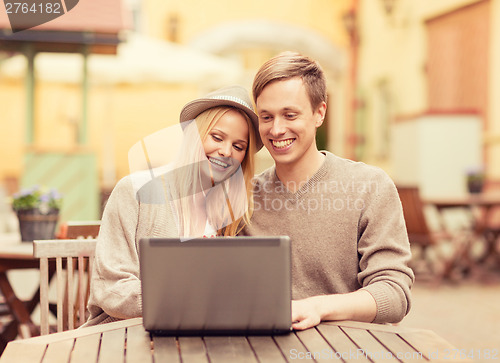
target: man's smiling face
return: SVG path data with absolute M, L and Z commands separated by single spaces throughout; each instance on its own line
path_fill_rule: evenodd
M 274 81 L 268 84 L 257 98 L 256 106 L 259 119 L 259 132 L 264 144 L 269 151 L 278 166 L 286 164 L 293 165 L 313 155 L 317 150 L 315 139 L 317 127 L 321 126 L 324 116 L 324 110 L 320 106 L 317 110 L 313 110 L 303 81 L 299 77 L 290 79 Z

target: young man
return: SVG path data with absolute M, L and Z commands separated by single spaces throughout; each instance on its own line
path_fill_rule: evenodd
M 276 164 L 257 177 L 254 184 L 254 212 L 250 226 L 245 227 L 243 235 L 289 235 L 292 241 L 292 313 L 293 327 L 298 330 L 310 328 L 325 320 L 352 320 L 381 323 L 401 321 L 410 309 L 410 289 L 415 277 L 408 265 L 411 255 L 401 204 L 394 184 L 382 169 L 340 158 L 327 151 L 318 151 L 315 139 L 316 130 L 323 123 L 326 111 L 326 83 L 324 74 L 318 63 L 300 54 L 287 52 L 270 59 L 260 69 L 254 79 L 253 94 L 259 120 L 259 132 L 262 140 Z

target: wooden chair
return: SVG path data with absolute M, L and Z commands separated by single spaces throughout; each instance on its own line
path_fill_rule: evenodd
M 92 238 L 97 238 L 99 232 L 101 221 L 97 220 L 95 221 L 69 221 L 66 223 L 61 224 L 59 232 L 57 238 L 62 239 Z
M 33 245 L 34 257 L 40 258 L 40 308 L 41 312 L 40 321 L 42 335 L 49 334 L 49 259 L 55 258 L 56 266 L 57 296 L 57 332 L 69 329 L 73 329 L 83 324 L 87 318 L 87 303 L 95 248 L 97 239 L 73 239 L 67 240 L 57 239 L 55 240 L 34 240 Z M 78 282 L 75 286 L 75 261 L 76 259 L 77 276 Z
M 439 283 L 445 278 L 452 278 L 453 270 L 464 268 L 465 256 L 471 237 L 467 232 L 463 231 L 452 232 L 447 230 L 443 224 L 440 224 L 440 228 L 436 230 L 430 228 L 424 212 L 424 204 L 421 199 L 418 187 L 412 186 L 398 186 L 399 197 L 401 201 L 409 239 L 413 254 L 411 265 L 417 277 L 423 278 L 428 277 L 435 283 Z

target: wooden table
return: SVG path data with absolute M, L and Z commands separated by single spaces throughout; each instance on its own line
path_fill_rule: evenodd
M 478 224 L 477 226 L 485 229 L 488 225 L 484 222 L 489 222 L 491 211 L 496 207 L 500 207 L 500 193 L 486 192 L 485 193 L 471 194 L 455 198 L 431 198 L 424 201 L 427 204 L 432 204 L 440 211 L 445 209 L 456 208 L 480 209 L 482 213 L 480 220 L 475 220 Z
M 315 328 L 286 335 L 270 336 L 153 337 L 143 329 L 142 318 L 137 318 L 103 325 L 10 342 L 0 359 L 0 363 L 37 362 L 127 362 L 257 362 L 295 362 L 300 360 L 309 361 L 335 360 L 369 362 L 382 362 L 391 359 L 395 361 L 444 361 L 455 362 L 468 361 L 467 356 L 476 353 L 457 350 L 449 343 L 431 331 L 397 326 L 372 324 L 346 321 L 322 323 Z
M 461 208 L 469 210 L 472 220 L 472 227 L 476 236 L 482 236 L 486 243 L 486 248 L 482 258 L 477 261 L 482 265 L 488 258 L 496 267 L 500 267 L 500 253 L 497 248 L 498 240 L 500 236 L 500 221 L 494 219 L 493 211 L 497 208 L 500 208 L 500 193 L 496 192 L 483 192 L 485 193 L 471 194 L 457 198 L 437 198 L 427 199 L 424 201 L 426 204 L 435 206 L 439 212 L 449 209 Z M 472 266 L 477 269 L 478 264 Z
M 29 242 L 21 242 L 19 236 L 13 236 L 9 238 L 2 237 L 0 240 L 0 290 L 10 313 L 13 319 L 6 326 L 0 335 L 0 352 L 4 349 L 8 342 L 16 338 L 18 334 L 22 337 L 27 337 L 39 335 L 39 328 L 31 321 L 31 314 L 39 302 L 39 290 L 35 292 L 32 298 L 25 302 L 21 301 L 16 295 L 8 278 L 7 271 L 18 269 L 39 269 L 39 260 L 33 257 L 33 245 Z

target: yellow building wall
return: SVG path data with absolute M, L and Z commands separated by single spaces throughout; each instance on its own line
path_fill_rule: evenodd
M 350 104 L 346 92 L 351 72 L 349 68 L 349 40 L 343 20 L 344 16 L 352 6 L 353 0 L 284 0 L 268 1 L 260 0 L 252 1 L 234 0 L 207 1 L 191 0 L 182 1 L 168 0 L 143 0 L 141 9 L 145 19 L 140 29 L 150 36 L 168 40 L 174 40 L 182 44 L 191 44 L 196 43 L 208 51 L 217 54 L 240 60 L 245 68 L 246 74 L 240 83 L 250 89 L 256 72 L 266 60 L 284 50 L 297 50 L 320 61 L 327 74 L 328 91 L 330 96 L 328 119 L 328 149 L 342 156 L 349 156 L 349 145 L 345 134 L 351 129 L 346 111 Z M 257 154 L 257 170 L 261 170 L 273 163 L 264 152 Z M 295 30 L 300 34 L 308 34 L 303 38 L 297 37 L 294 43 L 288 39 L 283 41 L 288 28 Z M 244 36 L 252 41 L 230 42 L 233 30 L 238 33 L 245 32 Z M 309 40 L 315 37 L 323 39 L 328 44 L 311 46 Z M 223 28 L 221 39 L 214 38 L 213 31 Z M 319 57 L 333 48 L 338 52 L 334 55 Z M 262 28 L 269 32 L 265 41 L 259 42 L 262 36 Z M 337 62 L 337 66 L 329 67 L 328 61 Z M 224 47 L 227 41 L 233 45 Z M 252 34 L 260 34 L 252 39 Z M 246 27 L 243 31 L 240 26 Z
M 23 171 L 23 155 L 26 150 L 45 152 L 55 151 L 72 153 L 84 150 L 96 152 L 102 187 L 111 188 L 117 180 L 129 173 L 128 158 L 128 149 L 142 138 L 161 129 L 178 122 L 179 113 L 183 105 L 200 94 L 199 86 L 191 84 L 132 84 L 110 85 L 91 85 L 89 92 L 87 134 L 87 144 L 79 145 L 77 139 L 77 126 L 81 119 L 81 90 L 80 85 L 49 82 L 38 82 L 36 88 L 34 141 L 31 147 L 27 145 L 25 139 L 26 124 L 24 88 L 23 80 L 0 82 L 0 96 L 2 100 L 0 151 L 2 158 L 0 165 L 0 180 L 9 177 L 21 178 Z
M 184 104 L 206 92 L 205 85 L 194 83 L 179 84 L 155 83 L 115 84 L 111 85 L 101 84 L 97 79 L 90 79 L 88 106 L 87 143 L 82 146 L 77 144 L 77 131 L 82 111 L 82 93 L 80 83 L 49 82 L 37 79 L 36 92 L 34 142 L 31 148 L 38 151 L 94 151 L 97 156 L 101 185 L 105 188 L 111 188 L 117 180 L 129 173 L 127 156 L 129 148 L 143 137 L 178 121 L 179 112 Z M 165 40 L 174 40 L 183 45 L 221 25 L 246 20 L 265 20 L 277 24 L 283 24 L 316 33 L 336 47 L 346 49 L 348 42 L 342 21 L 342 16 L 350 6 L 352 0 L 300 0 L 258 1 L 224 0 L 217 1 L 185 0 L 142 0 L 141 4 L 142 28 L 137 30 L 146 35 Z M 0 169 L 0 180 L 12 176 L 20 178 L 23 172 L 23 155 L 26 150 L 26 107 L 24 79 L 0 79 L 0 102 L 2 129 L 0 136 L 0 151 L 2 158 Z M 276 49 L 270 49 L 256 45 L 247 47 L 243 45 L 226 56 L 238 58 L 244 66 L 246 74 L 240 83 L 249 88 L 254 74 L 263 62 L 276 53 Z M 338 104 L 332 105 L 330 115 L 339 126 L 329 129 L 337 140 L 341 139 L 343 107 L 344 100 L 341 94 L 345 80 L 341 80 L 336 86 L 334 98 Z M 170 39 L 174 35 L 169 29 L 169 20 L 172 16 L 177 17 L 176 39 Z M 270 163 L 264 159 L 257 169 L 261 170 Z M 339 80 L 332 78 L 330 85 Z
M 178 43 L 185 44 L 203 32 L 227 22 L 236 22 L 244 20 L 269 20 L 273 22 L 290 24 L 315 31 L 331 40 L 335 44 L 346 44 L 347 40 L 341 19 L 343 14 L 350 6 L 352 0 L 275 0 L 271 1 L 265 0 L 248 1 L 244 0 L 223 0 L 211 1 L 189 0 L 180 1 L 174 0 L 144 0 L 142 8 L 145 17 L 144 30 L 149 36 L 165 39 L 169 39 L 169 20 L 173 16 L 178 17 Z
M 140 85 L 122 85 L 111 92 L 105 87 L 101 87 L 94 92 L 91 102 L 94 106 L 89 118 L 93 121 L 89 124 L 89 133 L 92 137 L 89 142 L 93 149 L 99 150 L 101 170 L 101 175 L 105 174 L 104 167 L 110 167 L 114 159 L 118 179 L 129 173 L 128 152 L 133 145 L 141 139 L 159 130 L 179 122 L 179 114 L 184 104 L 194 98 L 199 96 L 199 89 L 194 85 L 142 84 Z

